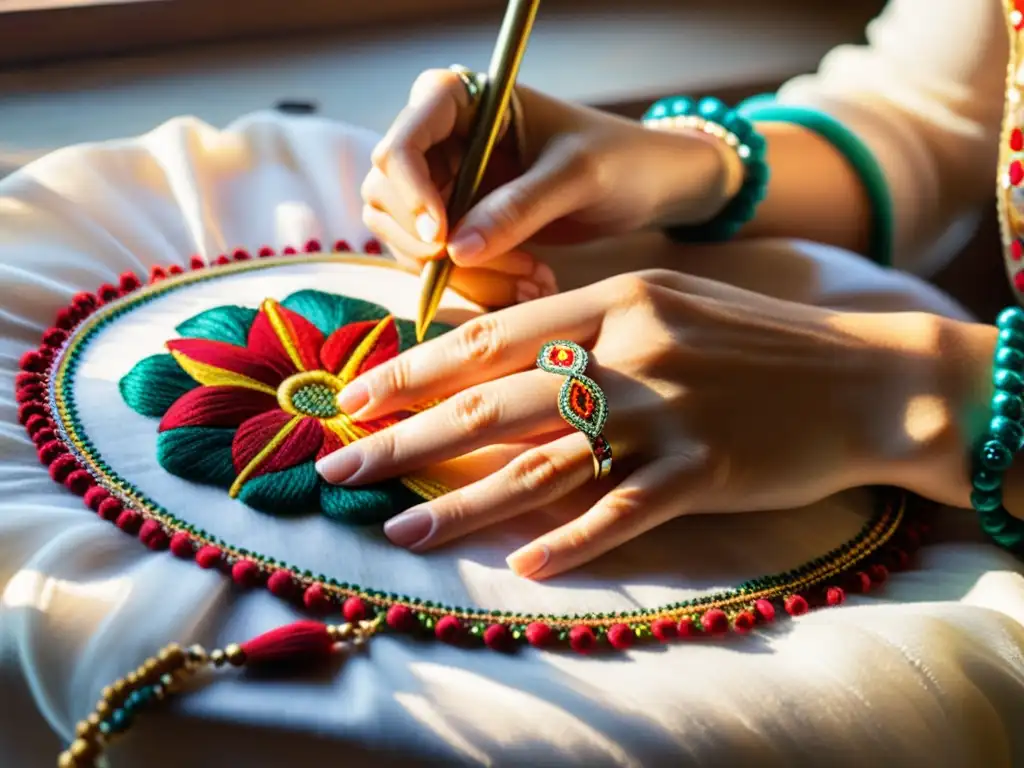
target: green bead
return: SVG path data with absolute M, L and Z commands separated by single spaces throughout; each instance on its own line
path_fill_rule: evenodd
M 1019 350 L 1008 347 L 999 347 L 996 351 L 994 358 L 995 366 L 999 368 L 1007 368 L 1012 370 L 1019 371 L 1024 367 L 1024 353 Z
M 692 98 L 680 96 L 672 100 L 671 104 L 670 111 L 673 116 L 684 116 L 693 115 L 695 104 Z
M 1009 307 L 1000 312 L 996 320 L 996 326 L 1002 330 L 1012 330 L 1024 332 L 1024 312 L 1018 307 Z
M 645 119 L 655 120 L 664 118 L 668 116 L 668 108 L 664 101 L 657 101 L 650 109 Z
M 984 468 L 997 471 L 1005 471 L 1012 464 L 1013 454 L 1007 446 L 996 440 L 989 440 L 982 447 L 979 453 L 979 461 Z
M 1007 418 L 1003 416 L 994 416 L 990 421 L 989 426 L 989 430 L 992 436 L 1005 444 L 1015 451 L 1019 448 L 1024 437 L 1024 430 L 1019 422 Z
M 1000 329 L 997 339 L 998 345 L 1012 348 L 1018 350 L 1024 351 L 1024 332 L 1013 329 Z
M 972 481 L 973 488 L 981 491 L 990 492 L 996 490 L 1001 486 L 1003 479 L 1002 473 L 986 469 L 979 469 L 974 473 Z
M 980 512 L 990 512 L 999 508 L 1002 504 L 1002 495 L 1000 490 L 988 491 L 974 490 L 971 494 L 971 504 L 974 509 Z
M 713 97 L 706 97 L 701 99 L 698 105 L 698 112 L 700 116 L 710 121 L 716 122 L 725 116 L 728 109 L 722 101 Z
M 1020 421 L 1024 413 L 1024 403 L 1019 396 L 1008 392 L 1000 392 L 993 394 L 991 405 L 993 416 L 1002 416 L 1015 421 Z
M 994 372 L 993 379 L 993 383 L 995 387 L 1001 390 L 1015 394 L 1019 394 L 1024 391 L 1024 379 L 1017 373 L 1013 371 L 1002 369 L 998 369 Z

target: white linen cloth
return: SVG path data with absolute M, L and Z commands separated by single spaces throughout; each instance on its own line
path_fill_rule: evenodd
M 159 714 L 145 716 L 109 753 L 112 766 L 240 766 L 401 764 L 678 766 L 789 765 L 1013 766 L 1024 762 L 1024 566 L 981 540 L 968 514 L 948 510 L 938 520 L 939 542 L 922 551 L 917 569 L 893 576 L 885 590 L 725 643 L 684 643 L 595 658 L 523 650 L 512 657 L 390 637 L 374 638 L 368 652 L 313 678 L 253 678 L 227 672 Z M 375 137 L 356 129 L 315 119 L 255 114 L 221 132 L 191 120 L 176 120 L 141 138 L 59 151 L 0 182 L 0 744 L 3 766 L 50 766 L 75 723 L 90 710 L 102 688 L 170 640 L 222 646 L 295 619 L 300 614 L 264 591 L 239 593 L 223 576 L 147 549 L 96 516 L 49 478 L 17 420 L 12 387 L 18 361 L 76 291 L 93 289 L 129 268 L 144 274 L 152 264 L 186 263 L 189 255 L 319 238 L 364 242 L 358 187 Z M 513 578 L 501 561 L 525 533 L 524 523 L 425 558 L 394 550 L 368 532 L 356 532 L 319 520 L 302 520 L 300 533 L 254 512 L 230 536 L 287 550 L 285 559 L 374 587 L 393 588 L 443 602 L 537 611 L 615 610 L 655 604 L 792 566 L 828 549 L 857 529 L 870 505 L 859 491 L 794 512 L 680 520 L 569 577 L 542 586 Z M 311 270 L 296 264 L 279 283 L 254 275 L 217 294 L 215 280 L 190 289 L 186 306 L 154 301 L 137 316 L 152 334 L 115 325 L 109 332 L 125 355 L 99 344 L 82 362 L 111 372 L 82 391 L 89 431 L 115 466 L 154 495 L 173 499 L 184 483 L 155 470 L 149 437 L 156 424 L 134 417 L 111 392 L 117 376 L 145 353 L 156 350 L 174 322 L 213 300 L 251 304 Z M 957 307 L 910 279 L 808 245 L 800 250 L 802 289 L 836 305 L 847 295 L 877 287 L 879 306 L 908 305 L 953 314 Z M 316 275 L 331 290 L 379 295 L 411 314 L 415 281 L 395 274 L 386 292 L 359 268 L 329 267 Z M 755 260 L 722 257 L 682 264 L 753 286 L 772 283 L 780 273 Z M 212 530 L 240 510 L 222 492 L 202 491 L 201 523 Z

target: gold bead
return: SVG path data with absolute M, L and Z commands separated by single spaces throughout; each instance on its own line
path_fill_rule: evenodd
M 139 681 L 139 677 L 136 672 L 132 672 L 125 676 L 124 680 L 127 685 L 131 687 L 135 687 Z
M 226 660 L 224 651 L 220 649 L 215 649 L 209 653 L 211 661 L 215 667 L 222 667 Z
M 81 739 L 76 739 L 69 747 L 68 752 L 77 760 L 81 762 L 92 759 L 97 756 L 99 751 L 94 743 Z
M 327 625 L 326 629 L 329 639 L 336 642 L 339 638 L 338 633 L 338 627 L 335 625 Z
M 142 667 L 144 675 L 147 679 L 160 670 L 163 663 L 155 658 L 151 658 L 144 663 Z
M 337 629 L 338 639 L 345 640 L 352 636 L 354 631 L 352 624 L 348 623 L 342 623 Z
M 244 664 L 245 660 L 245 653 L 239 645 L 234 643 L 227 646 L 224 650 L 225 656 L 230 664 L 234 666 L 240 666 Z
M 364 646 L 366 642 L 366 637 L 362 635 L 358 635 L 352 639 L 352 645 L 357 648 Z
M 362 620 L 358 622 L 358 628 L 364 632 L 370 631 L 373 627 L 373 622 L 368 620 Z
M 94 708 L 94 712 L 101 718 L 105 718 L 111 711 L 111 707 L 108 702 L 104 700 L 100 700 Z
M 125 697 L 129 692 L 130 687 L 124 679 L 120 679 L 111 686 L 115 692 L 115 698 Z
M 179 667 L 185 663 L 187 657 L 185 652 L 177 643 L 172 643 L 160 651 L 158 658 L 167 668 L 173 669 Z
M 97 726 L 92 725 L 89 721 L 84 720 L 77 723 L 75 731 L 77 738 L 88 738 L 94 735 Z
M 188 661 L 198 664 L 205 664 L 208 660 L 208 655 L 204 647 L 198 644 L 194 644 L 187 649 Z
M 64 751 L 59 756 L 57 763 L 58 768 L 80 768 L 80 764 L 69 751 Z
M 117 692 L 113 686 L 107 686 L 102 689 L 101 694 L 101 698 L 105 700 L 109 701 L 113 699 L 117 696 Z
M 86 719 L 85 723 L 86 722 L 94 729 L 98 728 L 101 722 L 101 718 L 95 713 L 91 713 Z

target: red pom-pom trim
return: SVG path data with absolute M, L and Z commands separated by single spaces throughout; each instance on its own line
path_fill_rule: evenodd
M 205 260 L 201 256 L 197 255 L 191 255 L 189 262 L 189 268 L 194 271 L 204 269 L 207 265 Z
M 306 608 L 312 612 L 320 614 L 324 614 L 330 610 L 331 604 L 330 597 L 321 584 L 315 583 L 305 589 L 303 596 L 303 602 Z
M 863 571 L 857 571 L 847 576 L 846 581 L 846 590 L 855 593 L 866 593 L 870 591 L 871 587 L 871 579 L 869 575 Z
M 532 646 L 541 648 L 551 645 L 554 641 L 556 636 L 554 631 L 548 624 L 541 622 L 533 622 L 527 625 L 525 632 L 525 636 L 527 640 Z
M 76 459 L 67 453 L 56 457 L 50 464 L 49 469 L 50 477 L 56 482 L 63 483 L 73 471 L 80 468 Z
M 636 638 L 634 631 L 627 625 L 622 623 L 617 623 L 608 628 L 607 637 L 610 645 L 617 650 L 626 650 L 634 645 Z
M 380 255 L 382 252 L 382 248 L 381 244 L 378 240 L 370 239 L 364 245 L 364 253 L 374 255 Z
M 86 505 L 93 511 L 98 511 L 102 502 L 110 497 L 109 493 L 103 488 L 97 485 L 94 485 L 86 491 L 83 500 Z
M 503 624 L 491 624 L 483 631 L 483 640 L 485 645 L 490 649 L 501 652 L 509 652 L 514 646 L 512 634 L 507 626 Z
M 119 286 L 122 292 L 127 293 L 140 289 L 142 282 L 134 272 L 126 271 L 119 276 Z
M 889 574 L 887 569 L 884 565 L 877 563 L 870 566 L 868 570 L 869 577 L 874 585 L 883 585 L 888 579 Z
M 244 588 L 251 588 L 259 585 L 262 577 L 262 573 L 258 564 L 251 560 L 243 559 L 238 561 L 232 566 L 231 573 L 234 583 Z
M 668 642 L 678 637 L 678 631 L 676 622 L 671 619 L 664 618 L 654 621 L 651 625 L 652 635 L 661 642 Z
M 701 618 L 701 625 L 704 632 L 714 635 L 720 635 L 728 632 L 729 622 L 728 617 L 724 611 L 720 609 L 712 609 L 705 612 Z
M 144 520 L 141 514 L 134 510 L 126 509 L 120 513 L 115 522 L 118 528 L 126 533 L 133 535 L 138 533 Z
M 121 296 L 121 292 L 118 286 L 117 286 L 108 283 L 101 285 L 97 291 L 97 295 L 102 303 L 108 303 L 117 299 Z
M 463 627 L 462 623 L 457 617 L 450 615 L 440 617 L 435 626 L 435 636 L 442 641 L 447 643 L 454 644 L 460 642 L 463 636 Z
M 753 629 L 756 622 L 756 618 L 753 612 L 749 611 L 742 611 L 733 619 L 733 628 L 737 633 L 744 634 L 749 632 Z
M 29 350 L 22 355 L 19 361 L 19 368 L 25 371 L 40 373 L 44 372 L 48 366 L 48 359 L 37 350 Z
M 214 261 L 214 265 L 223 266 L 227 265 L 231 263 L 230 257 L 224 254 L 220 254 Z
M 166 549 L 169 545 L 170 539 L 158 521 L 150 519 L 143 522 L 139 530 L 138 537 L 149 549 L 156 551 Z
M 831 586 L 826 589 L 825 596 L 826 604 L 831 607 L 842 605 L 845 601 L 845 592 L 841 587 Z
M 184 559 L 193 559 L 195 555 L 195 545 L 190 535 L 181 531 L 176 533 L 171 537 L 170 544 L 170 551 L 177 557 Z
M 689 638 L 697 636 L 700 632 L 699 626 L 689 617 L 684 617 L 677 623 L 677 633 L 680 638 Z
M 394 604 L 388 610 L 386 616 L 386 623 L 392 629 L 399 632 L 410 632 L 414 630 L 418 624 L 417 619 L 412 609 L 405 605 L 399 604 Z
M 282 253 L 285 255 L 294 255 L 298 252 L 294 247 L 290 246 L 283 247 Z
M 195 555 L 195 561 L 201 568 L 208 569 L 218 568 L 222 562 L 223 554 L 219 548 L 211 545 L 204 545 L 199 548 Z
M 251 259 L 251 255 L 245 248 L 239 248 L 234 250 L 232 257 L 236 262 L 247 261 Z
M 116 498 L 110 497 L 101 502 L 97 510 L 98 517 L 110 522 L 116 522 L 124 510 L 123 506 Z
M 76 495 L 83 496 L 89 489 L 95 485 L 95 481 L 89 472 L 83 469 L 75 469 L 64 479 L 64 484 L 66 488 Z
M 305 243 L 304 248 L 305 253 L 318 253 L 322 251 L 322 247 L 320 241 L 316 239 L 310 239 Z
M 568 635 L 569 645 L 575 651 L 582 654 L 590 653 L 596 646 L 597 640 L 593 631 L 589 626 L 583 625 L 576 625 L 571 628 Z
M 342 613 L 347 622 L 357 622 L 366 619 L 369 613 L 368 607 L 361 598 L 352 596 L 346 599 L 342 606 Z
M 802 596 L 797 594 L 787 597 L 784 602 L 784 607 L 787 613 L 792 616 L 799 616 L 807 613 L 809 606 L 807 600 Z
M 44 465 L 48 466 L 59 456 L 68 453 L 68 449 L 63 443 L 55 439 L 47 442 L 38 448 L 37 453 L 39 461 Z
M 264 246 L 259 249 L 258 254 L 259 258 L 268 258 L 277 255 L 274 249 L 268 246 Z
M 42 335 L 42 345 L 54 349 L 60 348 L 68 338 L 68 332 L 63 329 L 54 327 L 49 329 Z
M 772 602 L 766 599 L 760 599 L 754 602 L 754 613 L 761 622 L 768 623 L 774 621 L 776 614 L 775 607 Z
M 291 574 L 285 570 L 276 570 L 268 576 L 267 587 L 270 592 L 276 596 L 285 599 L 293 599 L 298 592 L 298 588 Z
M 349 243 L 343 239 L 335 241 L 333 251 L 340 253 L 351 252 L 351 247 Z
M 40 374 L 26 371 L 20 371 L 16 374 L 15 381 L 15 389 L 32 384 L 38 384 L 43 383 L 44 379 Z

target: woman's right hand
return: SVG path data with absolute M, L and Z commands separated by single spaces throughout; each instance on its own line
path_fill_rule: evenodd
M 541 269 L 521 247 L 528 243 L 570 244 L 621 234 L 653 225 L 696 223 L 714 216 L 734 191 L 736 171 L 717 140 L 699 131 L 673 133 L 646 129 L 640 123 L 579 105 L 567 103 L 522 86 L 516 88 L 522 111 L 517 117 L 519 141 L 507 127 L 491 158 L 479 200 L 461 222 L 447 222 L 445 208 L 467 141 L 475 108 L 459 75 L 446 69 L 423 72 L 412 88 L 410 100 L 372 154 L 373 166 L 362 187 L 365 223 L 408 266 L 416 267 L 447 252 L 464 273 L 485 271 L 518 278 L 540 272 L 539 295 L 555 292 L 550 270 Z

